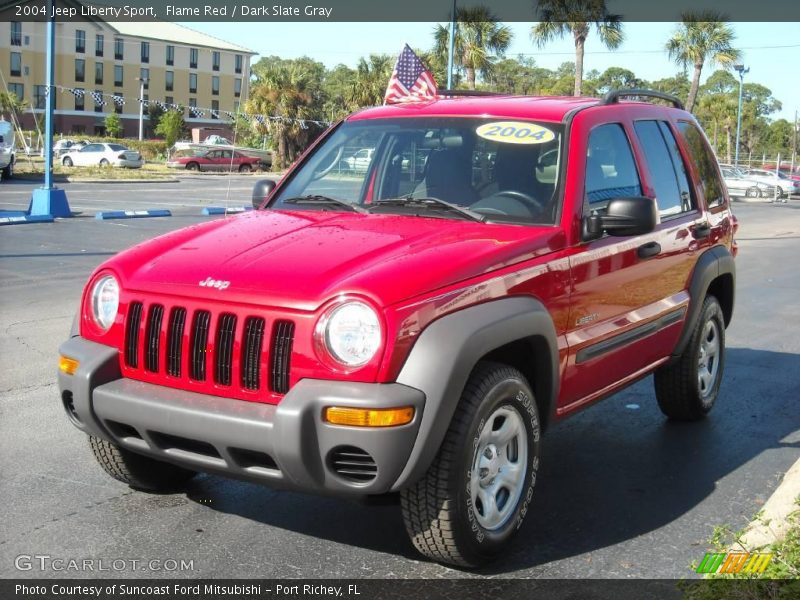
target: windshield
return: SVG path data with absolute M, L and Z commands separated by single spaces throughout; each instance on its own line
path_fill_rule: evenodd
M 468 213 L 448 208 L 445 202 L 463 208 L 494 222 L 554 224 L 558 213 L 558 184 L 561 167 L 562 124 L 501 119 L 446 118 L 377 119 L 344 123 L 323 142 L 282 188 L 269 207 L 287 210 L 348 210 L 348 205 L 374 212 L 417 215 L 441 218 L 463 218 Z M 445 201 L 422 203 L 412 201 L 425 198 Z

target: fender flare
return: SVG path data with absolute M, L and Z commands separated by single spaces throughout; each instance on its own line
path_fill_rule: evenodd
M 544 381 L 530 382 L 537 393 L 537 404 L 548 408 L 541 416 L 543 423 L 549 420 L 555 409 L 559 383 L 559 356 L 555 328 L 550 314 L 541 302 L 531 297 L 519 296 L 492 301 L 461 310 L 434 321 L 419 336 L 396 381 L 424 392 L 426 399 L 419 432 L 406 466 L 392 487 L 393 491 L 406 487 L 421 477 L 427 470 L 438 452 L 470 374 L 479 360 L 488 353 L 509 343 L 529 338 L 536 338 L 538 348 L 546 348 L 545 356 L 536 356 L 535 361 Z
M 690 303 L 682 332 L 678 342 L 672 354 L 673 358 L 677 358 L 682 354 L 690 340 L 700 316 L 703 301 L 713 281 L 722 275 L 731 275 L 735 283 L 735 262 L 727 247 L 721 245 L 717 245 L 701 254 L 694 269 L 689 286 Z M 732 314 L 735 291 L 734 285 L 730 311 Z

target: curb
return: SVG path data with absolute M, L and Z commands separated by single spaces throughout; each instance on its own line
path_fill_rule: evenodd
M 38 223 L 50 223 L 54 222 L 54 217 L 51 215 L 37 215 L 33 216 L 29 215 L 16 215 L 14 216 L 10 216 L 0 217 L 0 226 L 7 225 Z
M 201 214 L 206 216 L 213 215 L 217 215 L 234 214 L 241 213 L 254 210 L 252 207 L 242 206 L 235 207 L 207 207 L 202 209 Z
M 784 475 L 781 483 L 764 505 L 757 518 L 752 521 L 744 530 L 736 549 L 740 551 L 739 544 L 749 550 L 754 550 L 768 546 L 782 539 L 786 534 L 789 527 L 787 519 L 789 514 L 798 510 L 797 499 L 800 495 L 800 459 L 798 459 Z
M 88 183 L 123 184 L 142 183 L 146 184 L 155 183 L 181 183 L 177 178 L 151 179 L 74 179 L 67 176 L 66 181 L 70 183 Z
M 117 211 L 106 211 L 95 213 L 95 219 L 102 220 L 136 218 L 161 217 L 168 217 L 172 216 L 170 210 L 160 209 L 153 209 L 149 210 Z

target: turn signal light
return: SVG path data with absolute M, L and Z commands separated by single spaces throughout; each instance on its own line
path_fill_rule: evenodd
M 323 414 L 324 420 L 331 424 L 362 427 L 388 427 L 404 425 L 410 423 L 414 417 L 414 407 L 407 407 L 384 409 L 364 409 L 348 407 L 327 407 Z
M 79 367 L 79 361 L 63 356 L 59 356 L 59 370 L 64 373 L 68 375 L 73 375 Z

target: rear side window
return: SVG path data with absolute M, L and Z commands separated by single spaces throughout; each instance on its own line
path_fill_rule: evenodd
M 673 135 L 664 122 L 651 121 L 638 121 L 633 125 L 643 149 L 655 191 L 659 212 L 662 217 L 668 217 L 692 210 L 688 181 L 684 169 Z
M 724 200 L 722 184 L 719 178 L 716 159 L 705 141 L 703 134 L 694 124 L 684 121 L 679 121 L 678 126 L 686 142 L 691 157 L 695 164 L 701 180 L 707 205 L 710 208 L 722 205 Z
M 599 204 L 606 205 L 608 200 L 619 197 L 640 196 L 642 192 L 639 178 L 631 148 L 624 130 L 620 124 L 615 123 L 598 126 L 590 134 L 587 152 L 585 189 L 587 200 L 591 208 L 599 208 Z

